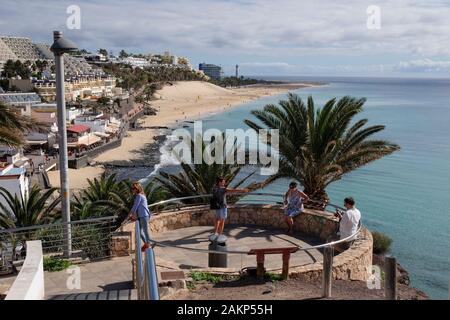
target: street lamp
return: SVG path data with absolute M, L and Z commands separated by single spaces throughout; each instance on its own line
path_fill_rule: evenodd
M 64 225 L 64 240 L 63 251 L 66 258 L 70 257 L 72 249 L 72 245 L 70 219 L 70 197 L 69 192 L 68 169 L 67 135 L 66 130 L 66 112 L 65 99 L 64 76 L 64 61 L 63 54 L 69 52 L 77 50 L 76 45 L 69 40 L 62 37 L 62 32 L 58 31 L 53 31 L 54 42 L 50 49 L 54 53 L 56 70 L 56 93 L 58 126 L 59 142 L 59 164 L 60 174 L 61 196 L 61 208 Z

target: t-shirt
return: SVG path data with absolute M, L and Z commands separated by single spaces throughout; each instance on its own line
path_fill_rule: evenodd
M 225 208 L 227 207 L 226 198 L 226 189 L 225 187 L 221 187 L 215 186 L 212 191 L 212 194 L 214 199 L 220 207 L 221 208 Z
M 350 236 L 356 232 L 361 218 L 361 214 L 359 210 L 355 207 L 347 210 L 342 216 L 340 223 L 339 232 L 340 230 L 340 238 L 342 239 Z

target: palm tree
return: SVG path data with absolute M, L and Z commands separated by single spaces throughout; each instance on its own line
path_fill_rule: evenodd
M 242 186 L 256 171 L 246 174 L 237 181 L 235 181 L 245 166 L 240 164 L 219 164 L 215 162 L 211 164 L 206 163 L 203 158 L 201 164 L 190 164 L 180 161 L 181 169 L 179 173 L 173 174 L 162 171 L 155 178 L 168 193 L 173 197 L 185 197 L 205 194 L 209 194 L 216 183 L 216 177 L 223 177 L 228 185 L 232 188 L 237 188 Z M 197 145 L 191 140 L 191 159 L 194 159 L 194 155 L 196 146 L 201 148 L 201 153 L 203 156 L 206 145 L 200 136 L 197 136 Z M 187 199 L 182 202 L 189 203 L 207 203 L 208 198 L 201 198 Z M 256 183 L 252 183 L 244 187 L 250 190 L 254 190 L 259 188 L 260 184 Z M 230 203 L 237 201 L 243 195 L 235 195 L 229 198 Z M 233 148 L 229 152 L 233 153 L 237 148 L 235 140 Z M 227 147 L 224 145 L 224 154 L 226 154 Z
M 54 210 L 61 200 L 60 196 L 59 196 L 52 200 L 51 199 L 57 189 L 53 188 L 46 190 L 44 193 L 38 186 L 34 185 L 28 193 L 27 195 L 19 195 L 10 193 L 7 189 L 0 187 L 0 196 L 4 199 L 5 203 L 0 203 L 0 228 L 19 228 L 47 223 L 53 221 L 56 217 Z
M 0 102 L 0 144 L 5 144 L 12 147 L 21 146 L 24 142 L 24 138 L 21 130 L 24 124 L 21 117 L 18 113 L 14 111 L 7 105 Z
M 75 219 L 85 219 L 90 217 L 94 217 L 114 215 L 119 215 L 119 224 L 125 219 L 133 206 L 134 196 L 131 191 L 131 181 L 127 179 L 118 181 L 115 174 L 108 176 L 102 174 L 101 178 L 88 179 L 89 187 L 81 192 L 79 195 L 75 195 L 72 202 L 73 214 Z M 152 181 L 143 187 L 147 197 L 148 204 L 156 203 L 167 198 L 167 193 Z
M 45 131 L 47 130 L 45 124 L 40 123 L 35 121 L 31 118 L 21 115 L 9 106 L 1 102 L 0 103 L 0 144 L 4 144 L 13 147 L 17 147 L 22 146 L 25 142 L 24 131 L 30 130 Z
M 112 215 L 111 210 L 112 206 L 116 210 L 121 205 L 128 202 L 127 199 L 127 192 L 121 183 L 116 180 L 116 175 L 114 174 L 106 177 L 106 174 L 102 174 L 100 178 L 88 179 L 89 187 L 81 192 L 78 196 L 74 196 L 74 200 L 72 203 L 74 211 L 75 217 L 81 219 L 96 216 L 103 216 Z
M 325 190 L 329 184 L 340 179 L 344 175 L 349 172 L 399 150 L 399 146 L 390 142 L 379 139 L 368 139 L 386 127 L 382 125 L 366 126 L 368 119 L 363 119 L 352 122 L 355 116 L 361 113 L 366 99 L 358 99 L 350 97 L 343 97 L 338 102 L 335 98 L 330 100 L 321 108 L 315 108 L 313 98 L 309 97 L 306 106 L 301 98 L 294 94 L 289 94 L 288 99 L 280 101 L 278 106 L 271 104 L 265 106 L 263 110 L 255 110 L 251 112 L 266 128 L 279 130 L 279 144 L 280 164 L 278 173 L 274 174 L 265 181 L 265 185 L 284 176 L 298 180 L 304 186 L 304 191 L 312 199 L 324 204 L 328 201 L 328 196 Z M 258 130 L 263 127 L 248 119 L 243 121 L 253 129 Z
M 0 187 L 0 195 L 3 199 L 5 203 L 0 202 L 0 229 L 20 228 L 53 222 L 58 216 L 55 210 L 61 199 L 59 196 L 52 200 L 51 199 L 57 188 L 52 188 L 44 192 L 36 185 L 31 188 L 28 194 L 24 195 L 11 194 L 7 189 Z M 33 239 L 33 234 L 37 231 L 28 231 L 15 234 L 13 233 L 10 240 L 13 250 L 13 257 L 15 257 L 15 249 L 20 242 L 25 247 L 26 241 Z

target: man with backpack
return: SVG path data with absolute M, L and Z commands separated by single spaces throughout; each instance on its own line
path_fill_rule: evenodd
M 223 233 L 225 221 L 227 217 L 227 212 L 226 193 L 246 193 L 250 191 L 247 189 L 230 189 L 225 186 L 226 180 L 219 176 L 216 180 L 216 185 L 213 187 L 211 200 L 210 203 L 210 209 L 215 210 L 215 229 L 214 234 L 209 237 L 209 241 L 219 241 L 224 238 Z

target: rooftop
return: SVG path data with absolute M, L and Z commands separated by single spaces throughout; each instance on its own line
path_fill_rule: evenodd
M 13 168 L 1 171 L 0 174 L 0 176 L 14 176 L 23 174 L 26 170 L 26 169 L 22 167 L 20 168 Z
M 67 131 L 71 132 L 80 133 L 86 132 L 90 130 L 90 127 L 85 125 L 73 125 L 68 128 L 67 127 Z

